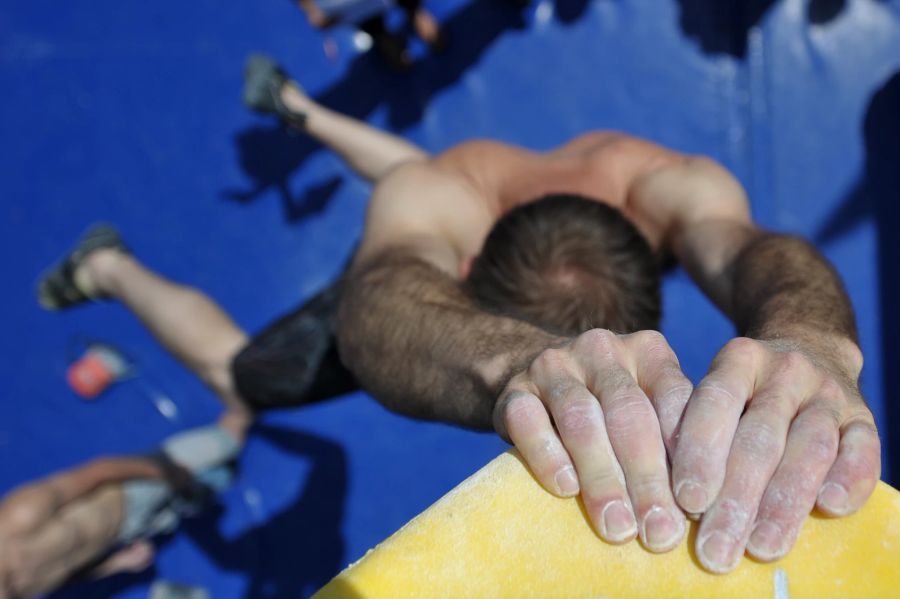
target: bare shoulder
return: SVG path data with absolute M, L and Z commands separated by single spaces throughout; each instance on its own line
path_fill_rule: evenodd
M 384 177 L 375 188 L 367 211 L 365 228 L 358 258 L 374 255 L 390 247 L 403 246 L 426 250 L 429 255 L 442 253 L 438 266 L 455 274 L 456 269 L 453 263 L 476 249 L 492 223 L 492 217 L 484 202 L 483 198 L 466 178 L 431 161 L 405 163 Z
M 636 176 L 629 188 L 626 209 L 656 241 L 660 245 L 669 245 L 674 235 L 689 226 L 704 222 L 729 222 L 735 225 L 752 225 L 747 194 L 739 180 L 722 165 L 709 157 L 680 155 L 676 159 L 666 160 L 645 169 Z

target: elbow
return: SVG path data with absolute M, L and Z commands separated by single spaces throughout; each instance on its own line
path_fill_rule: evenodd
M 352 305 L 353 301 L 346 299 L 346 292 L 339 303 L 335 328 L 335 335 L 338 354 L 341 362 L 355 376 L 359 377 L 358 366 L 360 354 L 359 337 L 355 332 L 358 328 L 356 307 Z

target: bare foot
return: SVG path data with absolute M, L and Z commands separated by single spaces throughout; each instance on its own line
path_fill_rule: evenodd
M 229 406 L 218 421 L 219 426 L 231 433 L 239 444 L 243 444 L 245 439 L 247 430 L 253 422 L 253 414 L 242 404 L 237 407 Z
M 290 80 L 285 82 L 280 91 L 280 97 L 285 106 L 292 111 L 301 114 L 308 115 L 316 106 L 314 102 L 296 82 Z
M 431 13 L 424 9 L 420 8 L 413 14 L 413 29 L 421 40 L 432 47 L 442 47 L 444 43 L 443 37 L 440 30 L 439 24 Z
M 100 248 L 87 255 L 75 271 L 73 278 L 76 286 L 87 296 L 94 298 L 110 294 L 113 290 L 114 272 L 121 260 L 129 257 L 117 249 L 109 248 Z

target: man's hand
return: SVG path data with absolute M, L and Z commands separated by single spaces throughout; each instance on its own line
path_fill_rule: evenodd
M 680 506 L 689 513 L 704 514 L 697 539 L 696 551 L 704 567 L 719 574 L 733 570 L 746 548 L 753 556 L 764 561 L 780 559 L 792 548 L 802 523 L 815 505 L 828 515 L 843 516 L 859 509 L 873 490 L 880 473 L 880 449 L 873 418 L 860 395 L 857 382 L 863 361 L 857 347 L 846 339 L 814 345 L 782 338 L 774 342 L 736 337 L 720 351 L 707 375 L 695 389 L 686 409 L 677 440 L 672 469 L 674 489 Z
M 581 493 L 586 511 L 599 534 L 608 542 L 619 543 L 631 540 L 639 530 L 642 543 L 652 551 L 668 551 L 678 544 L 685 533 L 685 520 L 671 493 L 665 446 L 672 447 L 673 434 L 693 386 L 682 373 L 675 355 L 661 334 L 652 330 L 621 336 L 599 328 L 583 333 L 561 347 L 546 349 L 535 358 L 527 370 L 513 377 L 500 395 L 493 414 L 496 431 L 514 443 L 541 484 L 549 491 L 565 497 Z

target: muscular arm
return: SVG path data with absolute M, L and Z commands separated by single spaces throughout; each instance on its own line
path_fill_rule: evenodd
M 123 482 L 134 479 L 150 479 L 161 478 L 165 475 L 158 466 L 147 459 L 125 457 L 98 458 L 84 465 L 61 473 L 57 473 L 39 481 L 21 487 L 10 493 L 0 504 L 0 536 L 23 534 L 39 526 L 67 505 L 95 491 L 104 485 Z
M 499 393 L 513 372 L 522 368 L 539 352 L 554 342 L 553 336 L 524 322 L 490 314 L 478 308 L 451 277 L 429 262 L 412 246 L 395 246 L 356 266 L 349 277 L 340 308 L 338 335 L 342 358 L 364 387 L 390 409 L 414 417 L 440 420 L 483 429 L 491 428 L 493 407 Z
M 804 519 L 815 504 L 827 514 L 842 515 L 857 510 L 872 491 L 880 472 L 878 440 L 872 416 L 859 393 L 858 379 L 862 365 L 851 306 L 838 277 L 821 255 L 800 238 L 761 231 L 750 221 L 742 188 L 725 170 L 707 159 L 685 159 L 638 180 L 634 192 L 635 203 L 661 226 L 668 246 L 702 289 L 733 320 L 740 336 L 723 347 L 694 391 L 685 410 L 672 463 L 672 480 L 679 504 L 688 512 L 705 514 L 697 540 L 698 557 L 709 570 L 722 573 L 733 568 L 746 546 L 756 558 L 773 561 L 790 549 Z
M 390 408 L 411 416 L 434 418 L 480 428 L 493 427 L 516 445 L 540 482 L 552 492 L 566 497 L 580 493 L 592 523 L 602 538 L 615 543 L 626 542 L 638 534 L 652 551 L 667 551 L 680 541 L 685 529 L 683 516 L 677 509 L 669 486 L 663 438 L 649 397 L 666 397 L 682 406 L 691 387 L 678 368 L 674 354 L 657 332 L 618 336 L 603 330 L 588 331 L 574 339 L 560 339 L 522 321 L 486 313 L 461 291 L 453 275 L 467 247 L 466 232 L 491 226 L 492 218 L 479 212 L 476 204 L 462 201 L 468 184 L 427 165 L 404 166 L 379 185 L 370 204 L 364 239 L 343 290 L 338 325 L 338 341 L 343 361 L 374 396 Z M 669 418 L 662 427 L 669 440 L 676 420 Z M 626 490 L 626 481 L 638 483 Z
M 809 243 L 797 237 L 766 232 L 756 227 L 750 219 L 746 196 L 740 184 L 721 166 L 706 158 L 686 158 L 677 164 L 646 175 L 636 185 L 631 199 L 663 230 L 664 243 L 712 300 L 731 318 L 740 334 L 760 339 L 777 338 L 789 330 L 798 330 L 805 326 L 813 327 L 819 333 L 835 334 L 855 343 L 856 337 L 853 313 L 840 281 L 831 267 Z
M 492 408 L 500 390 L 515 369 L 553 341 L 555 337 L 526 323 L 484 312 L 461 290 L 456 278 L 468 231 L 489 226 L 492 217 L 473 201 L 468 181 L 425 163 L 401 167 L 377 187 L 370 205 L 364 238 L 343 290 L 338 322 L 338 341 L 342 359 L 366 389 L 392 410 L 419 418 L 438 419 L 477 428 L 490 428 Z

